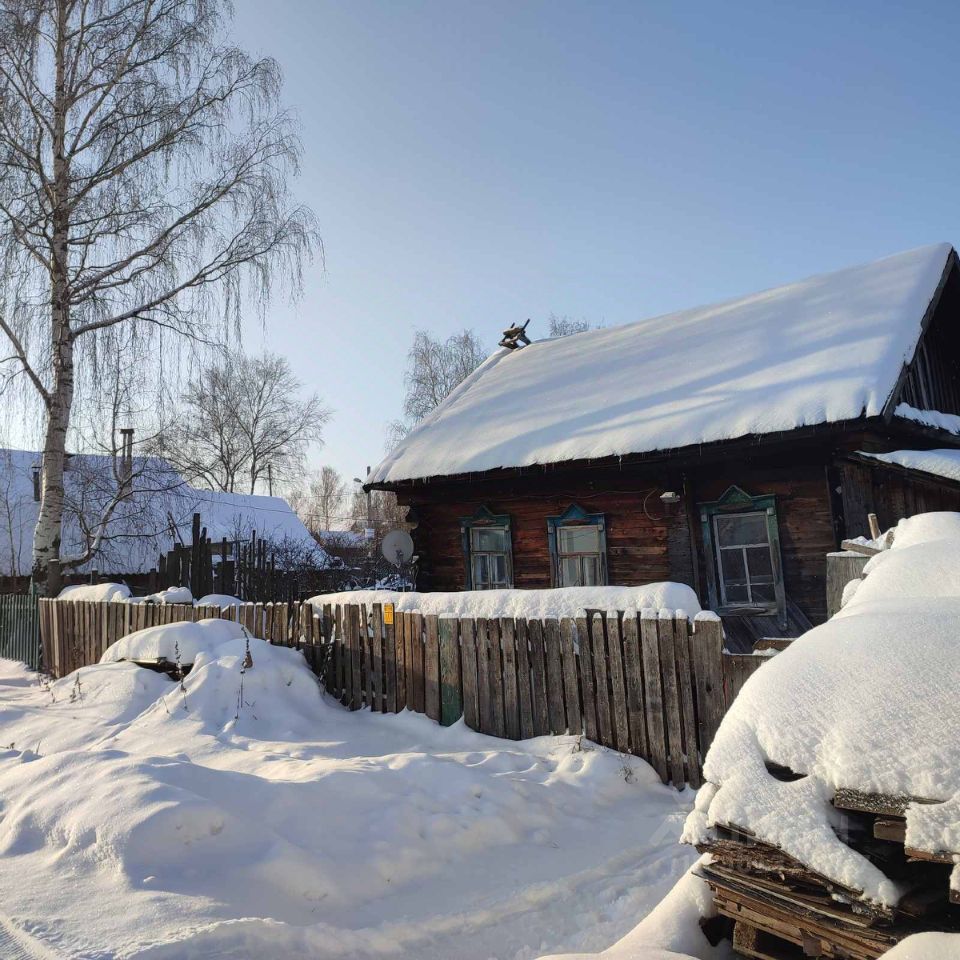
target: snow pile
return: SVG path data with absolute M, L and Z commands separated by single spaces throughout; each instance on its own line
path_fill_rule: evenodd
M 860 455 L 903 467 L 960 482 L 960 449 L 947 448 L 930 450 L 901 450 L 884 453 L 869 453 L 861 452 Z M 960 417 L 955 417 L 956 420 L 960 423 Z
M 244 606 L 244 601 L 232 595 L 220 594 L 208 594 L 196 601 L 196 606 L 215 606 L 222 609 L 227 607 L 240 606 Z
M 149 627 L 127 635 L 110 645 L 101 657 L 100 664 L 122 661 L 134 661 L 147 662 L 163 660 L 173 663 L 178 660 L 183 664 L 194 664 L 201 653 L 211 653 L 225 642 L 244 639 L 250 635 L 242 625 L 230 620 L 211 618 L 193 622 L 179 622 Z
M 955 802 L 960 788 L 960 712 L 955 708 L 960 672 L 957 644 L 960 633 L 960 514 L 933 513 L 900 521 L 892 547 L 869 560 L 862 583 L 839 614 L 794 642 L 747 682 L 724 720 L 705 762 L 705 778 L 719 787 L 703 788 L 684 835 L 693 844 L 710 838 L 713 824 L 735 824 L 784 849 L 811 868 L 883 904 L 894 905 L 901 893 L 874 865 L 839 840 L 834 832 L 836 814 L 829 802 L 837 788 L 845 787 L 869 792 Z M 913 804 L 907 811 L 908 829 L 925 843 L 957 837 L 936 820 L 951 813 L 949 809 Z M 767 773 L 766 760 L 808 776 L 794 782 L 782 782 Z
M 393 603 L 397 611 L 465 618 L 510 617 L 532 619 L 575 617 L 584 615 L 586 610 L 621 610 L 629 613 L 638 610 L 658 610 L 683 611 L 692 617 L 701 611 L 695 592 L 688 585 L 671 582 L 658 582 L 635 587 L 602 586 L 592 587 L 571 587 L 536 590 L 508 589 L 500 590 L 420 593 L 377 590 L 361 590 L 315 596 L 307 602 L 316 605 Z
M 377 483 L 653 451 L 881 414 L 905 363 L 912 358 L 924 315 L 939 284 L 952 249 L 949 244 L 938 244 L 730 301 L 614 328 L 597 330 L 494 353 L 375 468 L 370 479 Z
M 58 595 L 58 599 L 77 601 L 121 601 L 130 598 L 131 594 L 129 587 L 125 584 L 119 583 L 102 583 L 98 584 L 65 586 Z
M 702 931 L 699 920 L 714 916 L 716 912 L 710 887 L 690 869 L 659 904 L 628 934 L 612 946 L 598 954 L 566 954 L 540 958 L 540 960 L 692 960 L 712 960 L 728 955 L 723 947 L 712 947 Z
M 0 751 L 0 889 L 4 917 L 36 956 L 107 957 L 143 960 L 188 960 L 201 957 L 428 960 L 526 959 L 561 950 L 596 950 L 622 937 L 668 892 L 695 857 L 676 843 L 691 797 L 661 785 L 648 765 L 571 737 L 546 737 L 519 743 L 478 735 L 460 723 L 446 729 L 421 716 L 351 713 L 324 697 L 299 652 L 250 639 L 252 666 L 244 667 L 247 639 L 237 637 L 205 642 L 183 684 L 123 662 L 84 668 L 44 691 L 22 666 L 0 660 L 0 723 L 6 748 Z M 168 625 L 204 633 L 213 623 Z M 169 641 L 155 642 L 153 655 L 167 650 Z
M 158 604 L 162 605 L 169 604 L 193 604 L 193 597 L 189 587 L 173 586 L 152 594 L 139 598 L 132 598 L 132 602 Z

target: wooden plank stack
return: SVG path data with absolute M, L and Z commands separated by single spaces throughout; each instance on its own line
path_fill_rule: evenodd
M 929 801 L 866 794 L 851 790 L 839 790 L 832 803 L 842 814 L 839 838 L 871 861 L 906 891 L 895 908 L 865 900 L 861 891 L 843 886 L 814 871 L 776 846 L 770 845 L 733 823 L 716 827 L 716 838 L 697 847 L 712 858 L 698 869 L 713 891 L 717 911 L 732 927 L 733 948 L 739 955 L 757 960 L 790 960 L 799 956 L 835 958 L 839 960 L 874 960 L 908 935 L 927 930 L 960 931 L 960 908 L 952 902 L 949 886 L 950 869 L 957 855 L 944 851 L 925 852 L 904 848 L 905 814 L 908 804 Z M 771 773 L 783 779 L 797 779 L 796 775 L 771 765 Z

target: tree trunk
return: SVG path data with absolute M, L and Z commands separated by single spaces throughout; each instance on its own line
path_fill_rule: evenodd
M 70 294 L 68 275 L 68 245 L 70 222 L 70 172 L 65 157 L 66 104 L 65 71 L 66 56 L 65 43 L 67 23 L 66 4 L 59 0 L 57 20 L 56 67 L 52 146 L 53 158 L 53 197 L 50 280 L 51 292 L 51 327 L 53 350 L 53 384 L 46 401 L 47 419 L 42 460 L 41 499 L 33 546 L 33 578 L 39 590 L 46 587 L 49 563 L 60 559 L 65 490 L 64 483 L 66 438 L 74 396 L 74 355 L 71 329 Z

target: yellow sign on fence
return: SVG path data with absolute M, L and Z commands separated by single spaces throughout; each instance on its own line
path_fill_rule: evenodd
M 394 605 L 389 603 L 383 605 L 383 621 L 385 625 L 392 625 L 394 622 Z

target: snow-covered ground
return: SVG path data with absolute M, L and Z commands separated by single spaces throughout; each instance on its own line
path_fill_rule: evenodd
M 662 786 L 647 764 L 569 737 L 547 737 L 519 743 L 490 738 L 458 725 L 444 729 L 421 716 L 350 713 L 322 696 L 298 653 L 252 640 L 253 667 L 241 674 L 246 641 L 241 637 L 199 654 L 184 686 L 125 662 L 88 667 L 44 690 L 23 666 L 0 660 L 0 944 L 11 932 L 29 956 L 76 958 L 368 958 L 523 960 L 547 953 L 600 951 L 630 932 L 673 886 L 696 856 L 676 842 L 693 796 Z

